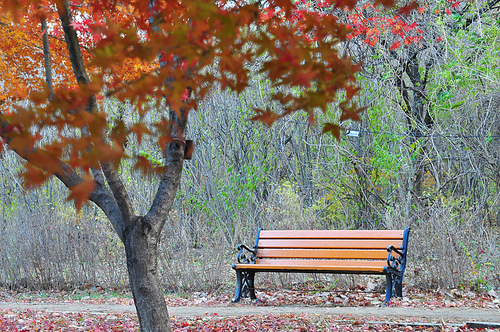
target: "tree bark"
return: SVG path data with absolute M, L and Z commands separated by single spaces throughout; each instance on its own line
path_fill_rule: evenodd
M 414 146 L 415 159 L 412 163 L 414 167 L 414 175 L 409 181 L 407 188 L 411 192 L 414 199 L 419 200 L 423 192 L 423 184 L 425 173 L 425 165 L 424 158 L 425 154 L 426 142 L 423 136 L 433 127 L 433 121 L 428 111 L 425 110 L 424 103 L 426 99 L 425 94 L 425 88 L 428 81 L 428 73 L 434 63 L 431 61 L 427 62 L 425 70 L 424 77 L 421 76 L 418 57 L 419 50 L 410 47 L 407 54 L 407 58 L 400 60 L 400 67 L 397 71 L 395 80 L 395 84 L 399 91 L 403 100 L 402 105 L 406 115 L 408 128 L 411 134 L 410 140 L 410 144 Z M 409 86 L 404 82 L 403 75 L 406 73 L 410 81 Z
M 158 236 L 145 217 L 135 217 L 131 224 L 133 225 L 125 230 L 125 248 L 130 284 L 140 324 L 141 331 L 146 332 L 166 332 L 171 331 L 168 312 L 158 277 L 157 262 L 157 250 Z
M 45 75 L 46 79 L 47 87 L 49 91 L 49 101 L 52 101 L 54 97 L 53 82 L 52 77 L 51 64 L 51 60 L 50 47 L 48 37 L 48 29 L 46 19 L 42 17 L 41 21 L 43 46 L 44 61 Z

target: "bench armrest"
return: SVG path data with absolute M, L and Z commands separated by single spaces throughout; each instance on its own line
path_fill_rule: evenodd
M 244 244 L 240 244 L 236 247 L 239 251 L 237 259 L 239 264 L 243 263 L 246 264 L 255 263 L 256 251 L 256 249 L 251 249 L 245 245 Z M 245 255 L 251 252 L 251 256 L 249 258 Z
M 403 253 L 392 245 L 389 245 L 387 248 L 387 250 L 390 254 L 393 251 L 397 253 L 401 256 L 404 256 L 404 253 Z
M 387 262 L 388 266 L 398 271 L 403 272 L 404 269 L 406 264 L 406 259 L 405 250 L 401 251 L 401 249 L 398 249 L 392 245 L 387 246 L 387 250 L 389 253 L 387 258 Z M 393 253 L 396 253 L 400 256 L 396 258 L 393 256 Z

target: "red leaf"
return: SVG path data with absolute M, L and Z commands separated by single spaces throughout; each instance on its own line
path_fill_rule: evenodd
M 86 27 L 80 22 L 78 22 L 74 21 L 70 23 L 70 26 L 76 31 L 82 31 L 86 30 Z
M 189 93 L 188 89 L 186 89 L 183 94 L 181 98 L 181 99 L 183 102 L 187 102 L 189 98 Z
M 396 41 L 390 48 L 391 51 L 396 49 L 400 47 L 401 45 L 400 41 Z

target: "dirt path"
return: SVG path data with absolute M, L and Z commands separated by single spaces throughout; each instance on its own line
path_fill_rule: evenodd
M 396 322 L 406 321 L 427 322 L 463 323 L 474 321 L 495 323 L 500 329 L 500 309 L 454 308 L 425 308 L 391 307 L 327 307 L 305 306 L 274 306 L 230 305 L 228 306 L 169 306 L 169 314 L 176 317 L 216 316 L 221 317 L 276 314 L 309 314 L 325 316 L 339 316 L 339 319 L 365 319 L 382 320 Z M 105 305 L 83 304 L 9 303 L 0 302 L 0 309 L 8 309 L 23 310 L 27 309 L 60 312 L 86 312 L 92 314 L 112 313 L 116 312 L 125 313 L 135 313 L 135 307 L 131 305 Z

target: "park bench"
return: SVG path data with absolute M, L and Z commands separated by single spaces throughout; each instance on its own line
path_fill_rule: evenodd
M 403 230 L 258 230 L 255 244 L 252 249 L 243 244 L 238 245 L 238 263 L 232 265 L 236 272 L 237 280 L 236 294 L 232 302 L 238 302 L 241 298 L 250 296 L 252 300 L 256 299 L 254 283 L 255 272 L 329 273 L 334 274 L 373 274 L 386 276 L 386 292 L 385 303 L 389 302 L 392 296 L 402 297 L 402 284 L 406 263 L 409 228 Z

